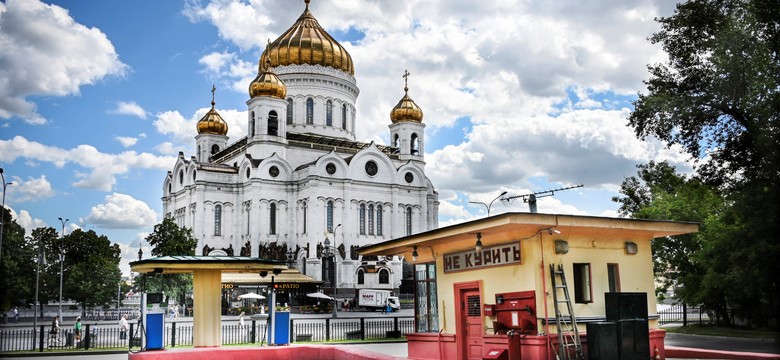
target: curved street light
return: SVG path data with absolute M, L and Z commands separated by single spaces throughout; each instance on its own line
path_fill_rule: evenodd
M 59 322 L 62 323 L 63 321 L 62 303 L 63 283 L 63 267 L 65 255 L 63 245 L 65 233 L 65 225 L 70 219 L 64 219 L 60 217 L 59 219 L 61 223 L 62 227 L 61 237 L 60 244 L 60 252 L 59 256 L 60 264 L 60 275 L 59 298 L 59 307 L 58 312 Z
M 492 206 L 493 202 L 494 202 L 500 198 L 507 194 L 507 191 L 503 191 L 503 192 L 493 199 L 489 204 L 482 202 L 473 201 L 469 201 L 470 204 L 480 204 L 486 207 L 488 218 L 490 215 L 490 210 Z
M 2 264 L 2 251 L 3 229 L 4 222 L 5 206 L 5 201 L 6 189 L 8 185 L 12 185 L 12 182 L 8 182 L 6 183 L 2 167 L 0 167 L 0 178 L 2 181 L 3 194 L 2 197 L 2 207 L 0 207 L 0 267 Z

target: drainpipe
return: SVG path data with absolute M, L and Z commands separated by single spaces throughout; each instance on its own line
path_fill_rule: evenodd
M 551 345 L 549 336 L 548 311 L 547 291 L 546 278 L 546 268 L 544 260 L 544 256 L 543 241 L 544 235 L 539 231 L 540 245 L 541 261 L 540 266 L 542 278 L 543 286 L 544 311 L 545 321 L 545 343 L 546 341 L 548 352 Z

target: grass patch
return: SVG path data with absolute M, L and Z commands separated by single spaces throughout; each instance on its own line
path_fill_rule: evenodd
M 717 336 L 749 338 L 762 338 L 773 339 L 780 338 L 780 332 L 763 329 L 750 329 L 734 327 L 726 327 L 714 325 L 690 325 L 683 327 L 669 327 L 664 329 L 671 333 Z

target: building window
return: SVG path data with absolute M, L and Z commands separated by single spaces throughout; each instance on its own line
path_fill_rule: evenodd
M 368 210 L 368 234 L 370 235 L 374 235 L 374 207 L 373 205 L 369 205 Z
M 183 185 L 184 175 L 184 174 L 183 170 L 180 170 L 179 175 L 179 179 L 180 185 Z
M 379 284 L 389 284 L 389 271 L 386 269 L 382 269 L 378 272 Z
M 620 283 L 619 270 L 618 264 L 611 263 L 607 264 L 608 274 L 608 278 L 609 292 L 619 292 L 621 291 L 620 287 Z
M 361 285 L 364 284 L 365 280 L 365 275 L 363 270 L 361 269 L 359 269 L 357 275 L 357 284 Z
M 268 115 L 268 135 L 277 136 L 278 136 L 278 116 L 276 112 L 274 111 L 270 111 Z
M 361 204 L 359 208 L 359 234 L 361 235 L 365 235 L 365 224 L 366 216 L 365 211 L 366 213 L 366 208 L 364 204 Z
M 249 136 L 252 137 L 255 135 L 255 113 L 253 112 L 250 113 L 249 130 Z
M 574 293 L 575 303 L 592 303 L 591 269 L 589 263 L 573 263 L 574 275 Z
M 412 235 L 412 209 L 413 208 L 409 207 L 406 210 L 406 234 L 407 236 Z
M 333 126 L 333 116 L 332 118 L 333 112 L 333 104 L 331 100 L 326 101 L 326 126 Z
M 376 234 L 380 236 L 384 233 L 382 231 L 383 221 L 382 205 L 377 205 L 376 212 Z
M 397 134 L 395 134 L 394 138 L 393 136 L 392 147 L 393 147 L 397 148 L 399 145 L 399 135 Z
M 326 225 L 328 232 L 329 233 L 333 233 L 333 206 L 334 206 L 332 201 L 327 202 L 326 221 Z
M 287 102 L 287 106 L 286 123 L 288 124 L 292 124 L 293 122 L 293 99 L 288 97 Z
M 216 205 L 214 211 L 214 235 L 217 236 L 221 236 L 221 232 L 222 212 L 222 206 L 220 205 Z
M 342 104 L 342 126 L 341 124 L 342 129 L 346 129 L 347 127 L 347 106 L 346 104 Z
M 213 155 L 219 152 L 219 146 L 217 144 L 213 144 L 211 148 L 211 155 Z
M 302 223 L 303 227 L 302 229 L 302 233 L 305 234 L 307 233 L 307 213 L 308 207 L 306 202 L 303 203 L 302 214 Z
M 425 264 L 415 264 L 415 328 L 416 332 L 430 332 L 434 333 L 438 332 L 438 317 L 436 275 L 435 263 L 429 263 Z
M 419 153 L 419 142 L 418 135 L 416 134 L 412 134 L 410 143 L 411 149 L 410 154 L 414 155 Z
M 308 98 L 306 101 L 306 124 L 312 124 L 314 123 L 313 118 L 314 105 L 313 100 L 312 98 Z
M 276 212 L 277 208 L 275 203 L 271 203 L 270 205 L 269 212 L 269 234 L 274 235 L 276 234 Z

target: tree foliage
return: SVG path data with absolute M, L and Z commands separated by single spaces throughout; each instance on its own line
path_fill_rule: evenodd
M 178 226 L 172 218 L 166 216 L 160 224 L 155 225 L 153 233 L 149 234 L 146 238 L 147 242 L 152 246 L 151 254 L 156 257 L 163 256 L 194 256 L 197 245 L 197 239 L 195 239 L 190 228 L 183 228 Z M 146 282 L 147 292 L 163 292 L 169 297 L 173 297 L 180 303 L 184 303 L 186 294 L 192 290 L 192 274 L 166 274 L 162 275 L 146 275 Z
M 5 309 L 20 305 L 16 302 L 21 299 L 32 299 L 34 295 L 34 284 L 30 279 L 29 274 L 34 274 L 34 264 L 35 253 L 28 243 L 29 239 L 25 237 L 25 230 L 12 219 L 10 213 L 7 209 L 0 207 L 0 214 L 3 218 L 2 261 L 0 267 L 0 308 Z
M 108 304 L 116 298 L 117 285 L 121 279 L 121 272 L 119 268 L 120 256 L 121 251 L 118 244 L 113 243 L 105 236 L 96 234 L 93 230 L 85 231 L 78 228 L 63 238 L 62 243 L 65 254 L 64 273 L 64 298 L 76 299 L 85 306 L 94 306 Z
M 780 270 L 780 244 L 776 241 L 780 228 L 778 184 L 780 177 L 780 42 L 780 8 L 775 0 L 690 0 L 677 6 L 674 16 L 659 19 L 662 29 L 651 37 L 651 41 L 660 44 L 668 55 L 668 62 L 649 66 L 648 94 L 640 94 L 629 120 L 639 138 L 654 137 L 685 150 L 695 162 L 696 179 L 684 179 L 682 188 L 672 192 L 655 182 L 633 178 L 626 180 L 619 202 L 624 215 L 639 217 L 671 208 L 675 198 L 684 198 L 690 215 L 699 215 L 696 219 L 672 216 L 668 219 L 700 221 L 702 229 L 691 246 L 681 245 L 691 268 L 672 258 L 675 252 L 659 252 L 657 256 L 676 266 L 673 274 L 684 286 L 686 301 L 704 304 L 727 320 L 742 320 L 755 326 L 775 322 L 780 314 L 778 284 L 773 278 Z M 706 203 L 688 188 L 694 183 L 721 197 L 721 202 Z M 674 183 L 680 181 L 658 167 L 656 173 Z M 713 211 L 707 215 L 698 211 Z

